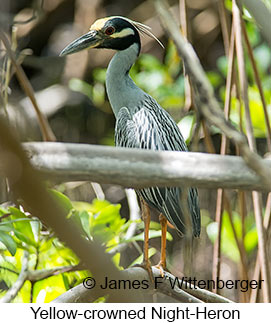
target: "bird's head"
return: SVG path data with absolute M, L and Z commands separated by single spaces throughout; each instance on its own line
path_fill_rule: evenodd
M 80 37 L 75 40 L 62 50 L 59 56 L 63 56 L 71 54 L 78 52 L 84 49 L 97 48 L 105 48 L 117 50 L 124 50 L 136 43 L 138 44 L 140 50 L 140 38 L 139 34 L 142 33 L 147 35 L 157 40 L 159 44 L 163 47 L 162 43 L 150 32 L 151 28 L 143 24 L 136 22 L 124 17 L 117 16 L 113 16 L 97 20 L 90 28 L 89 32 Z

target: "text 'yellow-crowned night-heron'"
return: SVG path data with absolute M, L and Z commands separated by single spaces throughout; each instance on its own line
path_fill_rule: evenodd
M 115 16 L 97 20 L 91 27 L 89 32 L 72 42 L 61 52 L 61 56 L 92 48 L 107 48 L 117 50 L 108 67 L 106 77 L 106 86 L 108 97 L 116 119 L 115 142 L 117 146 L 155 150 L 187 151 L 187 146 L 177 125 L 170 116 L 152 97 L 136 86 L 129 75 L 129 71 L 139 55 L 141 47 L 140 33 L 146 34 L 156 39 L 149 27 L 124 17 Z M 145 226 L 144 233 L 144 264 L 150 272 L 150 265 L 148 257 L 148 236 L 150 220 L 150 211 L 149 206 L 154 208 L 160 212 L 160 220 L 162 228 L 161 259 L 158 266 L 161 271 L 166 265 L 166 241 L 167 219 L 181 233 L 185 232 L 186 221 L 180 196 L 183 191 L 178 187 L 168 187 L 162 188 L 152 187 L 136 190 L 142 202 L 142 214 Z M 189 188 L 187 198 L 187 202 L 190 223 L 194 237 L 200 235 L 200 211 L 198 203 L 197 189 Z

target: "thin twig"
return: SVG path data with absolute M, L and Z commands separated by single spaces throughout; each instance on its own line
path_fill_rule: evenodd
M 98 200 L 105 200 L 105 195 L 102 188 L 100 184 L 95 182 L 91 182 L 91 185 L 93 189 Z
M 12 213 L 7 213 L 1 216 L 0 217 L 0 222 L 4 219 L 12 215 L 10 214 Z
M 262 102 L 266 125 L 267 137 L 268 151 L 271 152 L 271 130 L 269 117 L 263 89 L 261 81 L 256 63 L 251 45 L 249 40 L 244 21 L 242 19 L 242 30 L 244 37 L 245 42 L 248 50 L 248 54 L 252 65 L 253 70 L 256 83 L 259 91 L 260 97 Z
M 56 267 L 51 269 L 33 270 L 29 270 L 27 273 L 27 280 L 32 281 L 30 282 L 34 283 L 41 280 L 64 273 L 65 273 L 78 270 L 78 266 L 62 266 L 60 267 Z
M 271 193 L 269 193 L 267 198 L 265 214 L 264 219 L 264 227 L 266 230 L 266 232 L 268 232 L 270 228 L 271 220 Z M 258 250 L 255 267 L 253 277 L 253 279 L 259 280 L 260 278 L 260 257 L 259 250 Z M 250 301 L 251 303 L 255 303 L 257 300 L 258 292 L 260 291 L 252 290 L 251 292 Z
M 181 27 L 181 31 L 184 37 L 188 40 L 188 30 L 187 15 L 186 0 L 179 0 L 180 18 Z M 183 68 L 184 72 L 184 76 L 185 96 L 185 102 L 184 107 L 185 111 L 189 111 L 190 109 L 193 105 L 193 95 L 189 77 L 190 76 L 185 74 L 185 68 Z
M 7 267 L 1 266 L 0 265 L 0 270 L 5 270 L 17 275 L 19 275 L 19 273 L 14 270 Z
M 237 4 L 235 0 L 233 0 L 233 23 L 235 27 L 235 34 L 237 57 L 239 71 L 239 75 L 241 88 L 241 93 L 242 99 L 244 103 L 245 109 L 246 125 L 246 129 L 249 145 L 251 150 L 255 153 L 257 152 L 255 138 L 253 132 L 253 128 L 250 114 L 250 110 L 248 94 L 248 83 L 246 75 L 244 51 L 242 41 L 242 26 L 241 13 Z M 260 255 L 261 265 L 261 269 L 262 277 L 265 282 L 263 289 L 263 297 L 265 302 L 269 302 L 270 298 L 268 266 L 266 249 L 265 234 L 263 226 L 261 206 L 261 196 L 259 192 L 253 191 L 252 196 L 256 223 L 258 235 L 258 242 Z
M 223 189 L 218 189 L 217 191 L 216 214 L 215 218 L 218 226 L 218 234 L 214 244 L 213 255 L 213 270 L 212 274 L 213 280 L 220 276 L 221 254 L 221 233 L 222 225 L 223 203 L 223 199 L 224 193 Z M 232 27 L 229 47 L 227 52 L 228 54 L 228 67 L 226 83 L 226 90 L 224 108 L 224 114 L 227 121 L 229 119 L 230 111 L 231 95 L 233 82 L 234 64 L 234 54 L 235 52 L 233 27 Z M 227 138 L 225 134 L 222 134 L 221 139 L 220 155 L 225 155 L 227 151 Z M 214 290 L 213 288 L 213 292 L 218 292 L 216 285 Z M 227 36 L 226 30 L 222 35 Z M 229 42 L 224 39 L 224 43 L 226 44 Z
M 214 280 L 220 277 L 221 253 L 221 232 L 222 224 L 223 204 L 223 197 L 224 193 L 223 189 L 218 189 L 217 192 L 216 209 L 215 220 L 217 224 L 218 228 L 218 231 L 216 239 L 214 243 L 213 252 L 213 262 L 212 275 L 212 279 Z M 218 293 L 218 290 L 216 285 L 215 285 L 212 290 L 214 293 Z
M 210 132 L 208 128 L 204 119 L 202 119 L 201 122 L 204 135 L 204 140 L 207 152 L 210 153 L 215 154 L 215 148 L 211 138 Z
M 136 221 L 140 219 L 140 209 L 138 203 L 136 194 L 134 190 L 130 189 L 125 189 L 125 191 L 130 211 L 130 219 L 131 223 L 126 233 L 124 240 L 128 240 L 132 238 L 135 234 L 137 227 L 137 223 Z M 119 252 L 123 252 L 127 247 L 128 245 L 129 244 L 124 242 L 119 244 L 108 252 L 109 254 L 113 255 Z
M 244 244 L 241 243 L 237 235 L 237 234 L 233 221 L 233 216 L 229 201 L 228 199 L 225 199 L 225 209 L 227 210 L 232 229 L 235 242 L 236 242 L 237 248 L 239 252 L 241 262 L 242 270 L 243 274 L 244 272 L 244 279 L 247 280 L 248 280 L 247 266 L 247 260 L 246 253 L 245 249 Z
M 40 0 L 40 6 L 36 8 L 33 9 L 33 12 L 31 17 L 23 21 L 15 20 L 13 22 L 14 25 L 22 25 L 27 24 L 39 17 L 41 12 L 42 12 L 44 3 L 44 0 Z
M 43 115 L 38 106 L 32 86 L 27 77 L 24 71 L 21 66 L 17 62 L 14 54 L 11 48 L 8 40 L 4 32 L 0 29 L 0 38 L 2 41 L 11 60 L 16 70 L 17 77 L 21 85 L 21 86 L 31 101 L 35 110 L 39 124 L 42 135 L 44 141 L 56 141 L 56 139 L 46 117 Z
M 250 109 L 248 93 L 248 83 L 245 66 L 245 61 L 244 50 L 242 42 L 242 31 L 241 14 L 235 0 L 233 2 L 233 22 L 235 35 L 235 39 L 237 58 L 238 63 L 239 75 L 241 90 L 241 96 L 244 103 L 245 109 L 246 125 L 246 129 L 249 146 L 252 151 L 255 152 L 257 151 L 256 146 L 256 142 L 255 140 L 253 127 L 250 114 Z
M 229 18 L 226 10 L 224 1 L 217 1 L 217 5 L 218 5 L 220 21 L 223 38 L 224 46 L 226 55 L 228 56 L 230 48 L 230 37 Z

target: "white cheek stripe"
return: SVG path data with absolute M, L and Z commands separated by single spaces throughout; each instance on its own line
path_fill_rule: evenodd
M 135 34 L 134 30 L 128 27 L 117 33 L 112 34 L 111 37 L 114 38 L 123 38 L 130 35 L 134 35 Z

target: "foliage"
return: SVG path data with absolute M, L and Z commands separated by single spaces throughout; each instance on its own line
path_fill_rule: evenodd
M 234 262 L 239 263 L 240 259 L 239 249 L 238 249 L 236 240 L 234 235 L 233 226 L 237 236 L 240 241 L 242 238 L 242 234 L 244 234 L 244 245 L 246 252 L 250 255 L 254 251 L 257 246 L 258 240 L 257 232 L 253 214 L 249 214 L 245 219 L 244 227 L 243 229 L 241 217 L 237 212 L 233 212 L 232 216 L 233 228 L 231 223 L 230 216 L 227 211 L 224 211 L 223 216 L 221 234 L 221 247 L 222 253 Z M 218 227 L 216 222 L 210 222 L 207 226 L 206 230 L 209 237 L 213 243 L 217 239 Z M 244 233 L 241 232 L 244 230 Z
M 5 208 L 0 208 L 0 218 L 4 216 L 3 220 L 0 223 L 0 272 L 1 282 L 9 288 L 16 280 L 20 271 L 23 252 L 25 249 L 30 253 L 28 270 L 52 269 L 55 268 L 56 270 L 65 266 L 74 266 L 78 265 L 79 261 L 72 251 L 63 244 L 54 234 L 54 233 L 37 219 L 32 217 L 31 214 L 25 211 L 22 206 L 16 207 L 11 207 Z M 68 221 L 72 221 L 81 229 L 82 235 L 87 239 L 99 239 L 108 251 L 115 247 L 121 243 L 129 243 L 137 241 L 143 241 L 143 234 L 141 233 L 130 239 L 125 239 L 125 234 L 132 221 L 127 221 L 120 216 L 120 204 L 115 205 L 105 200 L 99 200 L 95 199 L 90 203 L 78 201 L 72 202 L 67 196 L 56 190 L 50 190 L 51 194 L 56 198 L 66 212 Z M 56 275 L 52 274 L 48 278 L 40 280 L 32 284 L 28 280 L 24 285 L 15 299 L 14 302 L 28 302 L 31 300 L 35 302 L 49 302 L 79 283 L 90 274 L 85 270 L 76 270 L 69 272 L 64 272 Z M 161 236 L 160 226 L 151 222 L 150 239 Z M 120 254 L 116 253 L 112 259 L 117 267 L 121 269 L 120 262 Z M 156 253 L 156 249 L 150 248 L 150 256 Z M 138 263 L 141 260 L 140 256 L 130 264 Z M 6 292 L 1 290 L 0 297 Z M 168 233 L 168 240 L 173 239 Z

